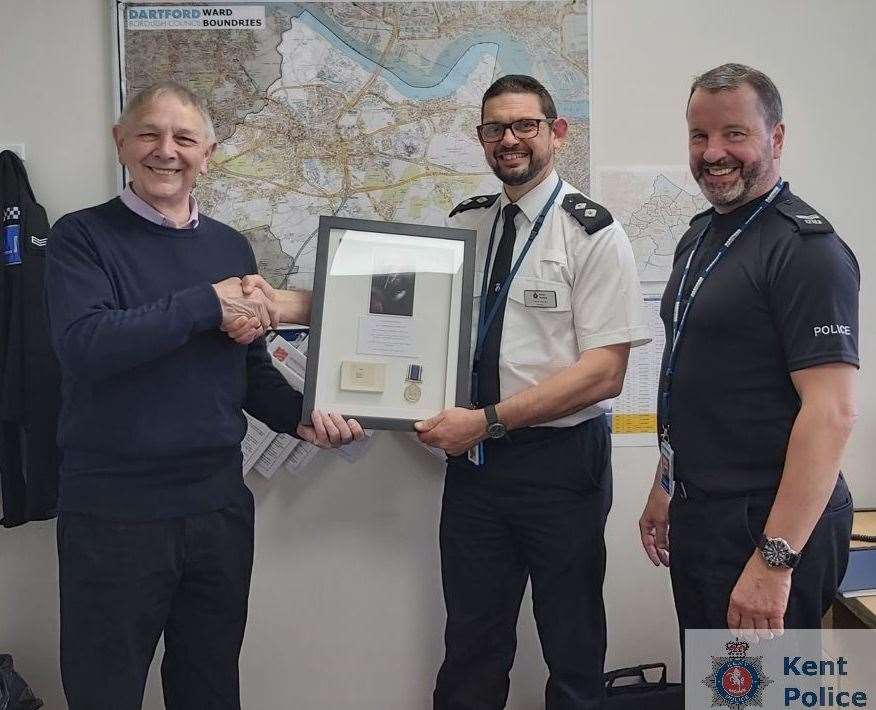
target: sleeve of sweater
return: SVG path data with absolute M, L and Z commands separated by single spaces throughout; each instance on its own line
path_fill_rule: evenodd
M 273 365 L 267 351 L 265 338 L 261 337 L 252 342 L 248 347 L 246 363 L 247 373 L 247 395 L 243 405 L 246 412 L 266 424 L 274 431 L 296 435 L 296 430 L 301 418 L 303 396 L 293 388 Z
M 218 327 L 221 320 L 221 308 L 211 284 L 204 283 L 171 293 L 157 301 L 132 308 L 120 308 L 113 282 L 106 271 L 85 223 L 72 214 L 55 223 L 48 242 L 45 285 L 51 340 L 64 372 L 80 379 L 96 381 L 119 374 L 159 358 L 182 346 L 195 334 Z
M 244 404 L 245 411 L 277 432 L 295 435 L 301 417 L 303 396 L 293 388 L 273 365 L 267 350 L 265 338 L 259 337 L 249 345 L 246 359 L 247 377 L 247 394 Z M 256 260 L 250 248 L 250 274 L 258 273 Z

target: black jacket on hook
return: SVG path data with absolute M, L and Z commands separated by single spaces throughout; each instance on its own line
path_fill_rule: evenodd
M 45 209 L 36 201 L 22 161 L 13 151 L 3 151 L 0 155 L 0 280 L 0 501 L 3 513 L 0 525 L 11 527 L 33 520 L 47 519 L 56 516 L 59 455 L 56 443 L 57 422 L 60 404 L 60 374 L 58 364 L 49 342 L 43 287 L 45 256 L 49 227 Z

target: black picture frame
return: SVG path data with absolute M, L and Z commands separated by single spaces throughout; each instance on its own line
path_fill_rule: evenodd
M 319 219 L 310 329 L 302 414 L 302 423 L 310 425 L 314 408 L 325 409 L 317 400 L 320 392 L 326 386 L 326 375 L 340 370 L 341 362 L 327 361 L 327 344 L 335 346 L 337 339 L 350 338 L 350 332 L 340 333 L 324 322 L 333 233 L 339 232 L 370 235 L 379 249 L 380 235 L 397 235 L 410 238 L 415 250 L 417 238 L 424 238 L 433 249 L 437 240 L 451 240 L 462 245 L 462 268 L 450 278 L 461 279 L 460 288 L 451 288 L 451 299 L 459 298 L 455 308 L 452 302 L 447 313 L 448 348 L 444 361 L 445 384 L 443 401 L 433 403 L 431 414 L 425 416 L 421 410 L 417 416 L 363 414 L 351 396 L 349 406 L 334 407 L 329 410 L 346 418 L 355 418 L 364 428 L 407 431 L 413 431 L 415 422 L 453 406 L 470 406 L 470 371 L 472 312 L 476 234 L 474 230 L 331 216 L 324 216 Z M 429 291 L 420 278 L 416 284 L 416 298 L 429 300 Z M 364 270 L 356 277 L 366 280 L 370 294 L 373 274 Z M 431 375 L 438 359 L 433 357 L 425 369 Z M 454 372 L 455 387 L 450 387 L 446 381 L 448 372 Z M 402 357 L 396 364 L 410 371 L 407 359 Z M 370 313 L 370 302 L 365 302 L 363 314 Z M 363 308 L 362 303 L 352 303 L 350 309 Z M 334 299 L 341 298 L 335 289 L 330 296 Z M 372 411 L 376 405 L 372 401 L 367 408 Z M 335 249 L 344 237 L 339 235 Z M 452 316 L 454 312 L 458 314 L 456 323 Z M 351 356 L 359 357 L 353 349 Z

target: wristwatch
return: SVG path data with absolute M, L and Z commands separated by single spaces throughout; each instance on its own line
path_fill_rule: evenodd
M 770 538 L 762 534 L 758 547 L 763 557 L 767 564 L 771 567 L 781 567 L 792 569 L 798 564 L 800 558 L 800 554 L 792 549 L 787 541 L 780 537 Z
M 505 425 L 499 421 L 495 405 L 490 404 L 484 407 L 484 411 L 487 423 L 486 431 L 489 437 L 493 439 L 499 439 L 504 437 L 507 432 Z

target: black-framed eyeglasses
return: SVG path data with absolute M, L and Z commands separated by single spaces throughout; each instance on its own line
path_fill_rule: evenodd
M 514 136 L 519 139 L 525 139 L 532 138 L 538 135 L 541 123 L 544 122 L 551 126 L 556 117 L 550 118 L 522 118 L 509 123 L 490 122 L 478 125 L 477 130 L 480 140 L 485 143 L 491 143 L 501 141 L 505 134 L 506 130 L 510 128 Z

